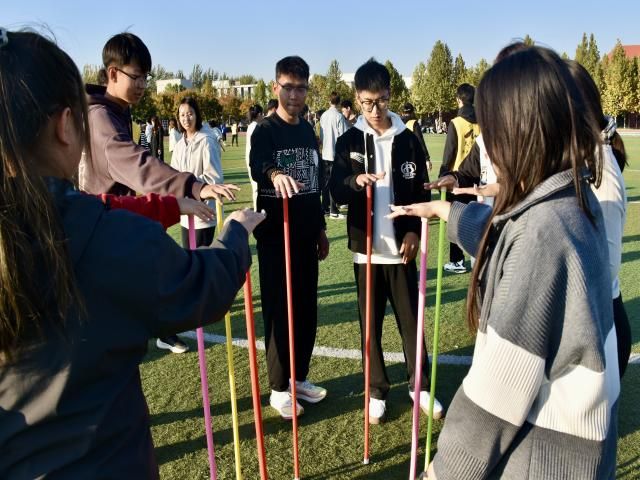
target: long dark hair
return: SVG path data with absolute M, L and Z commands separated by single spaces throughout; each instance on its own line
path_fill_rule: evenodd
M 2 32 L 6 42 L 0 46 L 0 157 L 0 364 L 4 360 L 11 361 L 27 339 L 38 333 L 44 320 L 62 325 L 70 307 L 81 303 L 58 214 L 43 179 L 37 175 L 40 143 L 39 138 L 53 116 L 68 107 L 73 113 L 76 126 L 85 140 L 85 150 L 88 154 L 89 131 L 86 99 L 80 73 L 70 57 L 52 42 L 35 32 Z M 36 278 L 48 279 L 51 290 L 44 292 L 37 287 Z M 51 301 L 56 305 L 52 312 Z
M 572 78 L 565 62 L 551 50 L 539 47 L 531 47 L 504 57 L 486 72 L 478 87 L 475 104 L 477 116 L 488 154 L 496 168 L 500 190 L 494 205 L 492 217 L 507 212 L 528 196 L 538 185 L 553 175 L 566 170 L 572 170 L 577 199 L 584 212 L 592 219 L 584 194 L 583 176 L 586 170 L 591 172 L 590 181 L 599 185 L 602 169 L 597 152 L 600 148 L 598 125 L 590 110 L 585 108 L 580 91 Z M 472 331 L 478 328 L 481 303 L 479 287 L 479 276 L 488 259 L 487 251 L 492 239 L 493 230 L 489 221 L 480 245 L 467 298 L 467 322 Z
M 599 90 L 595 82 L 587 70 L 577 62 L 569 59 L 567 62 L 571 73 L 579 87 L 581 91 L 587 107 L 592 109 L 595 116 L 598 120 L 598 127 L 603 134 L 609 125 L 609 121 L 603 112 Z M 603 139 L 606 143 L 610 144 L 620 170 L 622 172 L 627 164 L 625 147 L 621 137 L 615 130 L 615 126 L 608 132 Z

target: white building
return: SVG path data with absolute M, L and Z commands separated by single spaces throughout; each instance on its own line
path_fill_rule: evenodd
M 243 99 L 254 98 L 256 84 L 239 84 L 239 82 L 232 84 L 230 80 L 217 80 L 212 82 L 212 86 L 218 91 L 218 95 L 222 95 L 233 94 L 238 97 Z
M 156 90 L 158 95 L 164 93 L 167 88 L 171 86 L 181 86 L 187 89 L 192 88 L 192 82 L 186 79 L 174 78 L 175 79 L 157 80 L 156 83 Z

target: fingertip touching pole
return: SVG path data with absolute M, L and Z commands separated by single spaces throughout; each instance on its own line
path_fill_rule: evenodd
M 235 373 L 232 343 L 231 314 L 228 311 L 225 315 L 226 348 L 228 367 L 228 374 L 232 415 L 232 427 L 234 443 L 235 470 L 236 476 L 236 480 L 242 480 L 242 475 L 240 449 L 239 427 L 236 390 Z M 221 201 L 217 199 L 216 204 L 216 214 L 218 235 L 221 234 L 223 227 L 223 205 Z
M 416 344 L 416 370 L 414 382 L 414 394 L 411 455 L 409 480 L 415 480 L 417 467 L 417 457 L 419 438 L 420 394 L 422 386 L 421 384 L 423 353 L 424 325 L 424 316 L 427 272 L 428 242 L 428 219 L 423 218 L 421 228 L 421 240 L 420 245 L 421 249 L 420 266 L 418 308 Z
M 205 349 L 203 327 L 196 328 L 201 385 L 203 401 L 203 406 L 205 421 L 207 447 L 210 471 L 210 479 L 217 480 L 217 470 L 215 456 L 213 437 L 211 413 L 209 395 L 208 381 L 206 359 Z M 193 215 L 189 215 L 188 219 L 189 231 L 189 246 L 192 251 L 196 249 L 195 227 Z
M 437 362 L 439 338 L 439 331 L 441 307 L 442 286 L 444 259 L 445 227 L 445 221 L 440 219 L 439 223 L 438 242 L 437 272 L 436 293 L 433 339 L 433 347 L 430 389 L 430 399 L 426 448 L 424 471 L 427 471 L 430 461 L 433 423 L 433 411 L 435 396 L 437 373 Z M 441 200 L 446 200 L 446 189 L 441 189 Z
M 283 211 L 285 262 L 286 278 L 288 321 L 289 343 L 290 382 L 291 386 L 292 413 L 293 433 L 293 450 L 294 470 L 295 480 L 300 479 L 299 468 L 298 445 L 298 416 L 297 405 L 295 365 L 295 343 L 293 302 L 292 289 L 290 231 L 288 198 L 283 195 Z
M 367 261 L 366 265 L 365 324 L 365 365 L 364 370 L 365 394 L 364 417 L 364 457 L 363 462 L 366 466 L 370 462 L 369 447 L 369 412 L 370 390 L 370 347 L 371 325 L 371 293 L 372 285 L 371 278 L 372 232 L 372 185 L 366 185 L 366 249 Z
M 268 480 L 265 450 L 260 397 L 260 391 L 258 371 L 255 329 L 252 296 L 251 275 L 247 270 L 244 288 L 245 309 L 247 336 L 248 341 L 250 374 L 254 414 L 254 421 L 255 427 L 260 476 L 261 480 Z

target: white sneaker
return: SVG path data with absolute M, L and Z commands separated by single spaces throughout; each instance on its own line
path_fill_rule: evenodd
M 317 403 L 321 401 L 325 398 L 327 394 L 327 390 L 319 386 L 313 384 L 307 380 L 303 381 L 305 382 L 296 381 L 296 395 L 297 399 L 301 399 L 311 403 Z
M 386 402 L 387 401 L 373 398 L 369 398 L 369 424 L 379 424 L 384 422 L 386 417 Z
M 270 397 L 270 406 L 276 410 L 284 420 L 291 420 L 293 415 L 292 402 L 290 393 L 287 391 L 281 392 L 272 390 Z M 297 411 L 297 417 L 301 416 L 304 412 L 303 407 L 296 401 Z
M 465 265 L 464 267 L 464 260 L 460 260 L 462 261 L 454 262 L 450 262 L 444 265 L 443 270 L 452 273 L 462 274 L 467 272 Z
M 158 338 L 156 342 L 156 346 L 161 349 L 165 349 L 169 350 L 173 353 L 178 353 L 178 354 L 187 352 L 189 349 L 189 347 L 175 335 L 166 337 Z
M 420 407 L 423 412 L 428 415 L 429 413 L 430 400 L 430 396 L 429 392 L 425 391 L 420 391 Z M 436 399 L 434 399 L 433 414 L 433 419 L 438 420 L 442 418 L 444 414 L 444 410 L 440 402 Z M 412 401 L 414 400 L 414 392 L 409 389 L 409 395 Z

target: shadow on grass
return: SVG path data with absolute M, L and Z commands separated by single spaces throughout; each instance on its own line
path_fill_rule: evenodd
M 628 202 L 640 201 L 640 195 L 636 195 L 632 196 L 628 196 L 627 199 Z
M 616 477 L 618 479 L 630 480 L 634 480 L 638 478 L 638 473 L 640 470 L 640 456 L 636 456 L 636 457 L 632 459 L 620 464 L 617 466 Z
M 631 262 L 640 259 L 640 251 L 632 251 L 630 252 L 624 252 L 622 255 L 622 263 Z
M 629 242 L 631 242 L 640 241 L 640 235 L 629 235 L 623 237 L 623 244 Z

